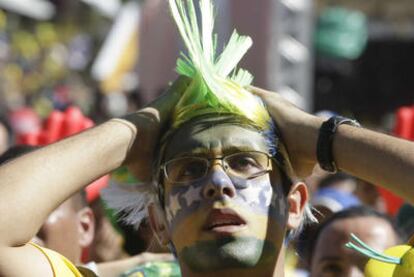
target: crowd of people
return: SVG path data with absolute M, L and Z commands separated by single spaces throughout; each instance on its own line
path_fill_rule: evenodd
M 201 0 L 201 28 L 191 1 L 169 0 L 170 8 L 189 53 L 177 61 L 178 78 L 163 95 L 141 109 L 123 117 L 110 119 L 98 126 L 80 129 L 41 146 L 13 145 L 13 136 L 6 124 L 0 126 L 0 276 L 309 276 L 379 276 L 377 269 L 392 274 L 396 269 L 408 276 L 414 272 L 411 261 L 404 260 L 412 244 L 409 205 L 404 205 L 396 221 L 386 214 L 380 195 L 373 193 L 376 184 L 383 186 L 414 204 L 414 143 L 362 128 L 356 121 L 337 116 L 326 119 L 302 111 L 275 93 L 251 86 L 251 75 L 242 69 L 231 74 L 251 44 L 249 38 L 235 34 L 220 56 L 216 52 L 212 30 L 214 19 L 211 0 Z M 124 166 L 135 176 L 135 184 L 111 184 L 95 197 L 96 189 L 90 189 L 96 180 Z M 401 244 L 408 244 L 400 256 L 381 254 L 388 249 Z M 132 240 L 122 236 L 118 221 L 131 224 Z M 133 253 L 127 250 L 129 243 L 141 244 L 141 248 Z M 384 262 L 384 266 L 365 268 L 367 263 Z

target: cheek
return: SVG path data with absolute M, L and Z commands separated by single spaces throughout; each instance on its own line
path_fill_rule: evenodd
M 261 215 L 268 215 L 272 219 L 279 221 L 285 218 L 287 213 L 287 209 L 286 200 L 284 196 L 282 187 L 279 183 L 272 187 L 271 181 L 268 175 L 247 181 L 249 182 L 244 188 L 236 190 L 237 194 L 236 200 L 238 203 L 246 208 L 248 208 L 254 213 Z
M 186 186 L 182 186 L 172 187 L 167 193 L 165 209 L 166 213 L 166 217 L 169 224 L 170 230 L 173 230 L 176 224 L 177 224 L 192 214 L 199 209 L 202 203 L 202 190 L 204 183 L 200 181 L 190 185 Z
M 48 230 L 61 229 L 75 228 L 76 224 L 76 215 L 65 211 L 60 210 L 56 210 L 50 214 L 46 220 L 44 224 L 44 225 Z
M 62 211 L 57 210 L 52 212 L 44 223 L 41 228 L 40 233 L 45 242 L 47 247 L 56 247 L 55 244 L 61 244 L 69 241 L 73 242 L 72 239 L 75 235 L 77 231 L 77 224 L 75 215 L 68 214 Z
M 236 178 L 232 178 L 233 183 L 235 184 L 236 191 L 236 195 L 235 202 L 239 205 L 246 209 L 250 210 L 254 213 L 261 215 L 267 215 L 271 204 L 273 192 L 273 189 L 271 185 L 267 176 L 262 177 L 257 178 L 250 180 L 237 180 Z
M 283 189 L 281 185 L 279 185 L 274 188 L 274 191 L 272 197 L 271 204 L 269 210 L 269 217 L 274 220 L 280 224 L 285 225 L 287 220 L 288 210 L 288 206 L 286 197 L 285 197 Z

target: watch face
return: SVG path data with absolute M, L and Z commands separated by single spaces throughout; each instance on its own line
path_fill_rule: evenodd
M 358 127 L 360 127 L 360 124 L 355 120 L 348 118 L 340 116 L 335 116 L 330 119 L 333 119 L 332 124 L 333 124 L 332 128 L 334 129 L 331 129 L 335 132 L 339 125 L 340 125 L 344 124 L 353 126 Z

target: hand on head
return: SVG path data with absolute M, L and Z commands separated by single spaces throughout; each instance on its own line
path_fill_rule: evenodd
M 150 180 L 152 171 L 151 168 L 155 148 L 158 143 L 161 130 L 166 127 L 171 117 L 172 112 L 179 99 L 190 83 L 190 79 L 181 75 L 170 87 L 165 93 L 142 109 L 132 114 L 128 115 L 124 118 L 134 124 L 137 128 L 139 133 L 130 150 L 125 162 L 129 168 L 140 181 L 146 181 Z
M 296 173 L 301 177 L 309 176 L 316 163 L 316 159 L 315 155 L 316 151 L 316 145 L 319 128 L 322 122 L 322 119 L 305 112 L 292 104 L 277 93 L 264 90 L 256 87 L 250 86 L 249 91 L 262 99 L 274 121 L 276 122 L 277 128 L 279 128 L 283 139 L 287 147 L 291 161 Z

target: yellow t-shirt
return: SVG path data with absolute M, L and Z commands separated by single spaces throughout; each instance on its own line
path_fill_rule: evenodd
M 78 268 L 71 262 L 66 258 L 60 254 L 52 250 L 45 248 L 39 246 L 33 243 L 28 243 L 33 246 L 39 250 L 45 255 L 49 262 L 51 266 L 53 273 L 55 277 L 88 277 L 97 276 L 93 272 L 83 268 Z

